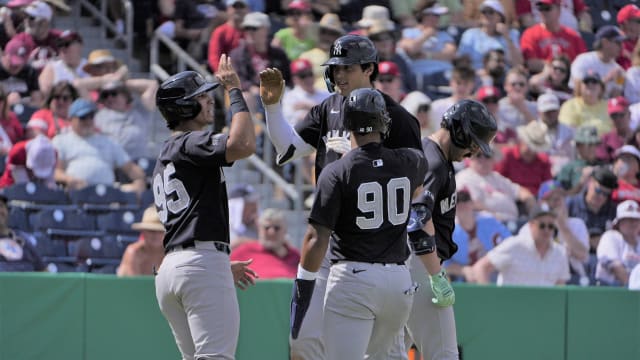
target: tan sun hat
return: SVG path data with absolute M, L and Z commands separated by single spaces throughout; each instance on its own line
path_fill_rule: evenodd
M 123 63 L 114 57 L 110 50 L 106 49 L 98 49 L 90 52 L 87 61 L 87 63 L 83 66 L 83 70 L 90 75 L 94 75 L 97 66 L 112 63 L 116 65 L 116 68 L 119 68 Z
M 522 140 L 532 150 L 536 152 L 545 152 L 551 148 L 551 141 L 548 132 L 548 128 L 544 123 L 536 121 L 532 121 L 525 125 L 517 126 L 517 134 L 520 140 Z
M 151 231 L 160 231 L 164 232 L 165 230 L 164 226 L 161 222 L 155 206 L 152 205 L 145 210 L 141 222 L 133 223 L 131 227 L 133 230 L 142 231 L 146 230 Z

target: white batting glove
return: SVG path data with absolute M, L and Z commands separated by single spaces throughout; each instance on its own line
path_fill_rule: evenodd
M 331 150 L 339 154 L 345 154 L 351 150 L 351 144 L 350 140 L 344 137 L 338 136 L 334 136 L 336 137 L 331 137 L 326 141 L 326 145 L 327 151 Z

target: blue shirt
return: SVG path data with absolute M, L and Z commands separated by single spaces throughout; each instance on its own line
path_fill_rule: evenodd
M 486 251 L 490 250 L 505 238 L 512 236 L 511 232 L 507 228 L 507 227 L 492 216 L 481 214 L 476 214 L 476 236 L 483 246 Z M 469 248 L 469 234 L 461 226 L 457 225 L 454 230 L 452 237 L 454 241 L 458 246 L 458 250 L 447 263 L 452 262 L 462 265 L 470 265 Z
M 505 52 L 505 57 L 509 59 L 509 48 L 506 39 L 501 35 L 493 36 L 489 35 L 479 27 L 475 28 L 470 28 L 463 33 L 458 47 L 458 55 L 469 55 L 472 61 L 472 65 L 475 69 L 479 69 L 483 68 L 483 56 L 491 50 L 497 49 L 501 49 Z M 509 33 L 511 40 L 516 48 L 519 48 L 519 34 L 517 30 L 511 29 Z

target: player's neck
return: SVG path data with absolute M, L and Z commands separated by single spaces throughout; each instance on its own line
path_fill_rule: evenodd
M 437 144 L 440 148 L 446 159 L 449 160 L 449 155 L 450 140 L 449 133 L 446 129 L 440 128 L 435 132 L 428 137 Z
M 367 144 L 372 143 L 379 143 L 381 142 L 381 138 L 379 133 L 372 133 L 360 135 L 357 134 L 352 132 L 351 137 L 352 148 L 357 147 L 361 147 Z

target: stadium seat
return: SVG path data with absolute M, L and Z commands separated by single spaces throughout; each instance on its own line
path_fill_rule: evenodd
M 35 242 L 34 245 L 38 253 L 42 258 L 46 260 L 50 260 L 56 258 L 60 258 L 68 256 L 67 245 L 65 241 L 59 240 L 54 240 L 50 238 L 47 234 L 43 233 L 34 233 L 34 238 Z
M 120 263 L 125 247 L 116 241 L 115 238 L 106 236 L 102 238 L 95 237 L 91 238 L 83 238 L 69 243 L 69 249 L 70 253 L 74 254 L 79 264 L 78 271 L 105 273 L 115 273 L 115 270 Z
M 138 199 L 136 193 L 125 192 L 115 187 L 99 184 L 88 186 L 82 189 L 69 191 L 69 195 L 72 204 L 75 204 L 90 212 L 96 212 L 107 211 L 117 209 L 124 209 L 135 210 L 139 209 Z
M 82 237 L 97 236 L 101 236 L 103 233 L 97 230 L 94 217 L 80 210 L 60 209 L 47 209 L 30 215 L 30 222 L 34 230 L 42 232 L 53 238 L 61 238 L 65 239 Z
M 3 190 L 3 194 L 9 199 L 10 206 L 15 207 L 21 207 L 31 211 L 35 211 L 48 208 L 66 206 L 70 205 L 69 199 L 66 193 L 60 189 L 51 189 L 41 184 L 37 184 L 32 182 L 27 182 L 13 185 Z
M 147 189 L 142 193 L 140 203 L 140 208 L 144 210 L 145 209 L 151 205 L 154 204 L 154 199 L 153 190 L 151 189 Z
M 30 231 L 31 227 L 29 222 L 28 213 L 26 209 L 20 207 L 10 206 L 9 211 L 8 224 L 10 228 L 15 229 L 26 231 Z
M 136 235 L 139 233 L 131 228 L 131 225 L 135 222 L 140 221 L 142 217 L 142 211 L 140 210 L 135 211 L 129 210 L 117 210 L 112 212 L 102 213 L 97 215 L 97 229 L 104 231 L 107 233 L 117 234 Z

